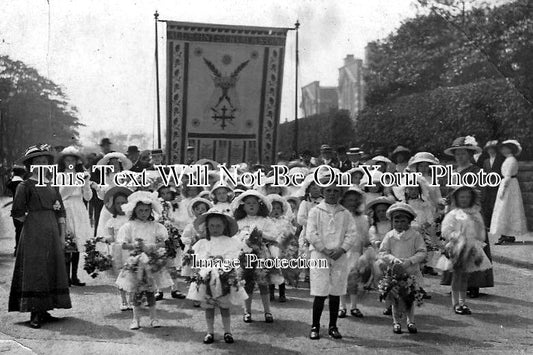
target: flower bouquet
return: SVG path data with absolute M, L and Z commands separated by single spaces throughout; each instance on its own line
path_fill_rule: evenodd
M 280 245 L 281 252 L 280 254 L 280 258 L 289 260 L 294 259 L 298 257 L 299 250 L 298 239 L 295 234 L 292 233 L 286 236 L 283 236 Z M 297 286 L 298 282 L 299 275 L 301 271 L 299 268 L 286 268 L 281 271 L 287 283 L 292 286 Z
M 372 247 L 368 247 L 365 251 L 357 260 L 357 261 L 349 271 L 348 279 L 347 290 L 349 294 L 357 294 L 360 289 L 367 291 L 371 290 L 374 283 L 374 264 L 376 260 L 376 255 L 375 251 Z
M 100 243 L 105 243 L 105 238 L 101 237 L 93 237 L 88 240 L 85 244 L 85 260 L 84 269 L 92 278 L 96 278 L 100 272 L 112 269 L 112 258 L 110 255 L 106 255 L 102 252 L 97 244 Z
M 378 288 L 380 296 L 380 301 L 387 301 L 396 305 L 405 305 L 405 307 L 410 308 L 415 302 L 417 306 L 421 306 L 423 302 L 423 293 L 416 280 L 415 276 L 407 274 L 400 264 L 391 264 L 378 284 Z
M 74 235 L 70 232 L 67 232 L 65 238 L 64 252 L 67 253 L 73 253 L 78 252 L 77 244 L 76 243 L 74 239 Z

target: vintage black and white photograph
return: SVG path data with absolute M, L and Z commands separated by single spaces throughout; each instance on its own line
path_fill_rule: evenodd
M 51 0 L 2 0 L 0 28 L 0 305 L 0 354 L 31 354 L 533 354 L 533 0 L 525 0 Z

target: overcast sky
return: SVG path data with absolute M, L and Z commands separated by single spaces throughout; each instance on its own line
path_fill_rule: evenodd
M 102 129 L 113 131 L 137 133 L 142 132 L 152 135 L 156 111 L 155 90 L 154 30 L 153 13 L 157 8 L 161 19 L 194 22 L 283 27 L 292 27 L 296 19 L 300 19 L 300 85 L 319 79 L 322 85 L 336 85 L 338 69 L 347 53 L 363 59 L 366 42 L 384 37 L 399 26 L 402 21 L 416 14 L 417 10 L 412 0 L 225 0 L 171 0 L 165 1 L 99 0 L 12 0 L 1 0 L 0 7 L 3 19 L 0 23 L 0 53 L 24 62 L 63 87 L 73 105 L 78 108 L 81 121 L 88 126 L 81 130 L 82 140 L 90 131 Z M 289 31 L 285 65 L 281 120 L 294 117 L 294 33 Z M 160 53 L 164 53 L 164 24 L 159 24 Z M 161 64 L 161 93 L 165 94 L 164 68 Z M 166 111 L 162 108 L 162 120 Z

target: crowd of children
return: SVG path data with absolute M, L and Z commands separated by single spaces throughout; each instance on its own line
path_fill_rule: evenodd
M 350 316 L 364 318 L 361 303 L 370 290 L 377 290 L 387 305 L 384 315 L 392 315 L 393 333 L 402 333 L 402 316 L 406 315 L 408 333 L 417 333 L 414 315 L 415 305 L 428 296 L 423 289 L 423 272 L 436 275 L 438 270 L 450 275 L 453 312 L 463 315 L 472 313 L 465 301 L 472 272 L 491 272 L 491 262 L 486 251 L 487 232 L 480 208 L 479 192 L 474 188 L 460 186 L 442 197 L 441 190 L 428 184 L 428 166 L 440 163 L 430 152 L 418 152 L 409 160 L 399 159 L 395 169 L 423 172 L 416 186 L 385 188 L 379 184 L 379 175 L 391 169 L 392 160 L 378 155 L 370 162 L 381 166 L 369 182 L 359 167 L 347 171 L 354 177 L 351 188 L 343 187 L 337 179 L 329 175 L 336 168 L 314 175 L 316 168 L 296 164 L 290 168 L 292 173 L 304 171 L 307 175 L 300 188 L 274 186 L 270 178 L 266 185 L 251 189 L 212 179 L 210 187 L 204 189 L 188 185 L 186 178 L 182 186 L 164 184 L 154 176 L 149 187 L 134 190 L 118 186 L 101 186 L 86 180 L 85 186 L 46 191 L 57 213 L 46 218 L 58 218 L 62 230 L 52 229 L 49 237 L 73 244 L 57 261 L 67 265 L 67 278 L 73 286 L 83 286 L 76 273 L 84 244 L 92 234 L 83 202 L 92 199 L 91 186 L 104 203 L 106 212 L 100 215 L 97 237 L 104 237 L 113 265 L 108 271 L 120 292 L 120 311 L 134 310 L 130 330 L 141 328 L 140 308 L 144 303 L 150 310 L 149 327 L 160 327 L 156 309 L 157 300 L 163 299 L 165 289 L 170 288 L 172 298 L 187 298 L 205 309 L 206 329 L 205 343 L 215 342 L 214 327 L 215 309 L 220 309 L 224 330 L 223 341 L 233 343 L 230 311 L 231 305 L 243 307 L 242 321 L 252 323 L 252 305 L 255 288 L 259 290 L 265 323 L 273 323 L 275 318 L 271 308 L 277 286 L 279 290 L 279 302 L 287 302 L 286 284 L 296 286 L 308 281 L 313 300 L 310 339 L 319 339 L 322 313 L 327 298 L 329 310 L 328 335 L 336 340 L 342 338 L 336 319 Z M 33 216 L 52 207 L 34 207 L 31 192 L 35 184 L 25 183 L 16 192 L 13 217 L 23 221 L 25 215 L 31 224 Z M 299 258 L 311 262 L 327 261 L 326 268 L 261 268 L 257 261 L 244 265 L 252 254 L 256 260 Z M 517 193 L 515 160 L 509 159 L 505 182 L 498 193 L 500 199 Z M 65 171 L 74 171 L 83 158 L 75 148 L 69 146 L 61 153 L 59 161 Z M 109 153 L 100 162 L 116 166 L 117 172 L 130 168 L 132 163 L 121 153 Z M 506 227 L 503 220 L 506 204 L 496 209 L 491 227 L 495 232 L 514 233 L 516 229 Z M 29 152 L 25 161 L 34 165 L 48 163 L 50 156 L 42 145 Z M 42 312 L 58 307 L 68 308 L 71 302 L 65 299 L 63 304 L 49 304 L 37 315 L 32 314 L 32 321 L 36 328 L 50 316 Z M 25 236 L 34 228 L 26 223 L 17 255 L 17 266 L 27 254 Z M 509 158 L 518 152 L 519 145 L 513 141 L 504 145 Z M 15 296 L 12 289 L 10 310 L 26 310 Z M 180 293 L 177 282 L 185 277 L 189 285 L 187 292 Z M 13 287 L 20 287 L 20 271 L 15 269 Z M 405 147 L 391 156 L 396 158 L 406 154 Z M 239 260 L 241 265 L 225 264 L 227 260 Z M 455 149 L 469 150 L 467 143 Z

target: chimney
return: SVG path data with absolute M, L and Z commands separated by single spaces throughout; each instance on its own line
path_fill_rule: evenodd
M 355 63 L 355 59 L 353 54 L 348 54 L 344 60 L 344 66 L 348 66 L 353 64 Z

